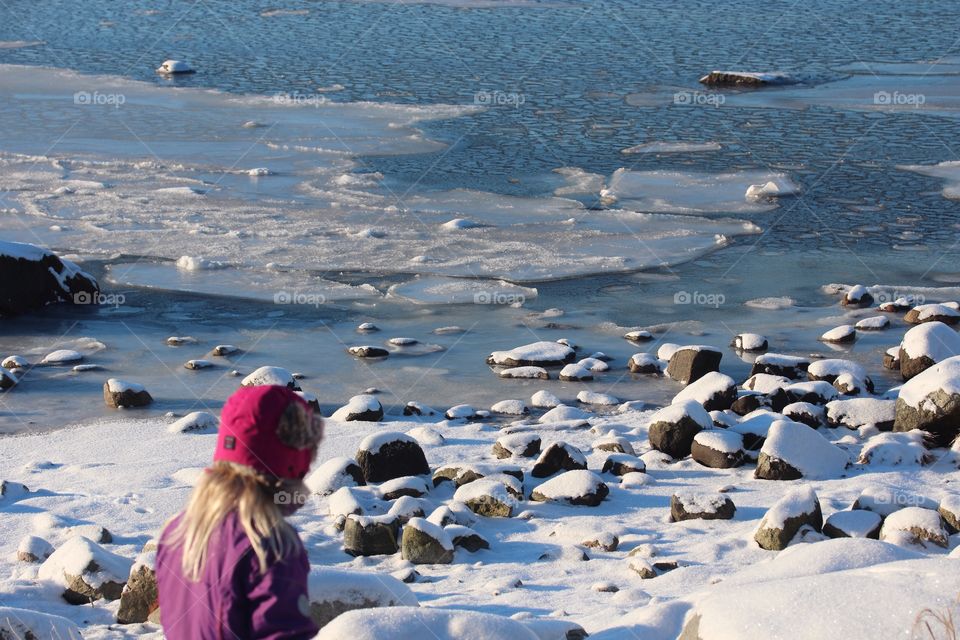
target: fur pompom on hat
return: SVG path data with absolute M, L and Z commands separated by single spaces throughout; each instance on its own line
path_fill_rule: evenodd
M 227 461 L 248 466 L 268 476 L 287 479 L 302 479 L 307 473 L 322 435 L 322 420 L 301 397 L 288 388 L 280 386 L 242 387 L 227 400 L 221 414 L 221 421 L 214 461 Z

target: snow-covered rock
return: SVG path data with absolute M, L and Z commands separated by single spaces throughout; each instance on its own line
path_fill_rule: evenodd
M 771 353 L 765 353 L 760 355 L 754 360 L 754 364 L 750 372 L 751 376 L 762 373 L 794 379 L 800 378 L 807 369 L 812 361 L 808 358 Z
M 546 478 L 561 471 L 580 470 L 588 468 L 586 458 L 581 450 L 574 446 L 563 442 L 555 442 L 546 448 L 538 458 L 531 472 L 532 476 L 536 478 Z
M 448 533 L 442 527 L 422 518 L 412 518 L 406 524 L 403 529 L 401 549 L 403 559 L 416 564 L 448 564 L 453 561 L 454 551 L 454 544 Z
M 531 397 L 531 405 L 540 408 L 552 408 L 561 404 L 561 400 L 554 394 L 546 390 L 541 390 L 534 393 Z
M 53 553 L 54 549 L 52 545 L 46 540 L 38 536 L 28 535 L 23 538 L 18 545 L 17 550 L 17 558 L 19 562 L 30 563 L 43 562 Z
M 351 421 L 378 422 L 383 419 L 384 411 L 382 405 L 375 396 L 367 394 L 361 394 L 352 397 L 346 405 L 336 410 L 330 419 L 345 422 Z
M 743 387 L 748 390 L 756 391 L 759 393 L 768 395 L 780 389 L 782 389 L 792 384 L 792 380 L 788 377 L 764 373 L 756 373 L 745 381 Z
M 874 384 L 862 366 L 849 360 L 841 359 L 823 359 L 812 362 L 809 366 L 807 372 L 810 381 L 823 381 L 833 384 L 841 375 L 849 375 L 871 394 L 874 389 Z
M 690 400 L 700 403 L 706 411 L 723 410 L 729 409 L 737 397 L 737 385 L 733 378 L 716 371 L 705 374 L 679 392 L 672 400 L 672 404 L 683 403 Z
M 700 83 L 714 87 L 757 87 L 795 84 L 798 80 L 788 74 L 780 72 L 752 72 L 715 70 L 700 78 Z
M 770 480 L 791 480 L 800 478 L 817 479 L 839 478 L 849 461 L 848 454 L 824 438 L 821 434 L 805 425 L 786 420 L 780 420 L 773 423 L 770 427 L 764 444 L 760 451 L 755 477 Z
M 401 639 L 428 638 L 432 640 L 539 640 L 537 635 L 522 622 L 492 614 L 431 607 L 392 607 L 388 609 L 363 609 L 346 612 L 321 629 L 315 640 L 375 640 L 389 638 Z
M 803 526 L 809 526 L 821 532 L 823 523 L 820 502 L 812 487 L 805 485 L 791 490 L 772 507 L 767 511 L 753 536 L 761 548 L 769 550 L 781 550 L 786 548 Z
M 392 576 L 379 572 L 368 572 L 355 569 L 345 570 L 323 567 L 314 567 L 308 576 L 308 587 L 311 617 L 322 628 L 346 611 L 384 607 L 418 607 L 417 598 L 407 586 Z
M 507 351 L 494 351 L 487 359 L 487 364 L 511 367 L 528 366 L 560 366 L 571 362 L 575 357 L 575 350 L 569 346 L 556 342 L 542 341 L 518 347 Z
M 365 484 L 363 472 L 354 459 L 344 456 L 337 456 L 325 461 L 306 476 L 304 483 L 310 492 L 322 495 L 329 495 L 344 487 L 360 486 Z
M 851 429 L 858 429 L 864 426 L 873 426 L 881 430 L 890 430 L 894 425 L 896 401 L 877 398 L 855 398 L 844 400 L 835 400 L 826 404 L 826 414 L 829 424 L 837 426 L 844 426 Z
M 904 319 L 907 323 L 914 324 L 937 321 L 947 324 L 954 325 L 960 322 L 960 312 L 952 307 L 942 304 L 924 304 L 912 308 L 906 314 Z
M 540 453 L 540 449 L 542 441 L 538 434 L 531 432 L 520 432 L 499 437 L 493 446 L 493 452 L 496 457 L 500 459 L 512 457 L 523 457 L 528 458 L 536 456 Z
M 359 345 L 348 347 L 347 352 L 352 356 L 363 359 L 379 359 L 389 357 L 390 352 L 384 348 L 371 345 Z
M 934 321 L 921 324 L 912 328 L 904 335 L 899 352 L 900 371 L 904 380 L 909 380 L 934 365 L 949 358 L 960 355 L 960 333 L 941 322 Z
M 752 333 L 742 333 L 735 336 L 732 342 L 732 346 L 737 350 L 750 352 L 757 351 L 765 351 L 769 346 L 768 339 L 760 334 Z
M 890 326 L 890 321 L 888 317 L 884 316 L 872 316 L 870 317 L 861 319 L 854 325 L 856 330 L 861 331 L 877 331 L 885 329 Z
M 0 272 L 4 275 L 0 282 L 0 316 L 21 314 L 53 303 L 64 302 L 76 304 L 94 304 L 99 294 L 99 287 L 95 279 L 70 261 L 62 259 L 52 252 L 34 245 L 0 240 Z
M 657 374 L 662 373 L 663 367 L 662 362 L 655 355 L 647 353 L 638 353 L 631 356 L 628 362 L 628 367 L 631 372 L 645 374 Z
M 928 549 L 932 545 L 943 548 L 947 548 L 949 535 L 944 526 L 939 512 L 933 509 L 928 509 L 920 507 L 906 507 L 891 514 L 884 519 L 880 534 L 880 539 L 901 546 L 917 546 Z
M 739 466 L 743 464 L 746 458 L 743 446 L 743 436 L 738 432 L 721 429 L 707 429 L 696 434 L 691 445 L 691 455 L 694 460 L 707 467 L 725 469 Z
M 609 493 L 609 489 L 599 476 L 585 469 L 567 471 L 545 482 L 534 489 L 531 494 L 531 500 L 545 502 L 549 501 L 567 503 L 573 505 L 598 506 Z
M 70 604 L 89 604 L 97 600 L 104 599 L 110 601 L 119 599 L 130 572 L 132 561 L 110 552 L 83 536 L 75 536 L 64 543 L 51 554 L 39 568 L 38 579 L 49 581 L 63 588 L 62 597 Z
M 169 425 L 168 430 L 171 433 L 181 433 L 204 432 L 216 430 L 219 424 L 218 418 L 211 413 L 204 411 L 194 411 L 180 418 Z
M 875 512 L 864 510 L 847 510 L 834 513 L 825 520 L 823 527 L 823 533 L 832 538 L 865 538 L 878 539 L 883 518 Z
M 549 374 L 546 369 L 536 366 L 523 366 L 519 367 L 512 367 L 503 369 L 497 373 L 498 377 L 508 379 L 540 379 L 545 380 L 549 379 Z
M 620 400 L 611 394 L 582 390 L 577 394 L 577 400 L 582 403 L 590 405 L 611 406 L 620 404 Z
M 960 431 L 960 356 L 955 356 L 940 362 L 906 382 L 900 390 L 896 405 L 895 431 L 908 431 L 919 429 L 930 432 L 935 446 L 948 446 Z
M 666 372 L 669 377 L 684 384 L 688 384 L 697 380 L 708 373 L 718 371 L 722 356 L 722 352 L 714 347 L 703 345 L 682 346 L 670 356 Z
M 196 72 L 189 64 L 184 61 L 170 59 L 163 62 L 156 70 L 156 72 L 162 75 L 173 75 L 192 74 Z
M 378 432 L 367 436 L 360 444 L 355 458 L 367 483 L 378 483 L 400 477 L 429 474 L 430 469 L 422 449 L 415 439 L 403 433 L 387 432 Z
M 0 638 L 12 640 L 82 640 L 80 629 L 74 622 L 63 617 L 37 611 L 4 606 L 0 606 Z
M 848 289 L 845 293 L 841 301 L 842 306 L 859 307 L 868 307 L 874 303 L 874 297 L 869 292 L 867 287 L 858 284 Z
M 502 474 L 488 476 L 463 485 L 457 489 L 454 495 L 454 500 L 463 504 L 477 515 L 489 517 L 511 517 L 516 507 L 523 498 L 523 491 L 522 484 L 514 477 Z
M 633 342 L 647 342 L 651 341 L 655 338 L 652 333 L 646 330 L 636 330 L 626 333 L 623 337 L 627 340 Z
M 901 433 L 881 433 L 871 437 L 865 444 L 861 452 L 857 463 L 866 465 L 883 466 L 910 465 L 920 466 L 932 461 L 933 457 L 926 448 L 924 442 L 924 432 L 917 430 Z
M 697 402 L 693 400 L 688 400 L 671 405 L 660 410 L 651 417 L 648 432 L 649 442 L 652 447 L 677 459 L 683 458 L 690 454 L 691 446 L 695 436 L 702 430 L 711 428 L 713 423 L 708 412 Z
M 252 386 L 264 386 L 268 385 L 285 386 L 291 389 L 299 389 L 299 388 L 291 372 L 283 368 L 274 366 L 262 366 L 245 377 L 241 382 L 241 386 L 247 387 Z
M 538 421 L 542 424 L 561 423 L 575 421 L 585 421 L 593 415 L 579 408 L 562 404 L 558 404 L 541 416 Z
M 614 453 L 605 460 L 602 469 L 602 473 L 610 473 L 616 476 L 624 476 L 631 473 L 646 473 L 646 467 L 644 461 L 632 454 L 626 453 Z
M 805 424 L 815 429 L 826 421 L 826 408 L 812 403 L 804 402 L 795 402 L 783 407 L 781 413 L 788 419 Z
M 670 503 L 671 509 L 671 521 L 676 522 L 691 520 L 713 520 L 717 519 L 728 520 L 734 517 L 737 508 L 729 497 L 719 493 L 692 493 L 686 492 L 672 495 Z
M 399 519 L 392 515 L 374 516 L 374 517 L 349 514 L 346 518 L 343 531 L 344 539 L 344 552 L 354 556 L 364 556 L 391 555 L 399 551 Z
M 70 349 L 59 349 L 45 355 L 41 360 L 40 364 L 49 365 L 57 365 L 75 363 L 83 360 L 84 356 L 78 351 Z
M 528 406 L 522 400 L 516 399 L 510 399 L 497 402 L 490 407 L 490 412 L 505 415 L 520 416 L 529 414 L 530 410 Z
M 564 366 L 558 375 L 559 380 L 564 381 L 590 381 L 594 379 L 593 372 L 589 369 L 576 363 L 572 363 Z
M 153 403 L 153 398 L 142 385 L 138 383 L 112 378 L 104 382 L 103 391 L 104 400 L 108 407 L 119 408 L 142 407 Z

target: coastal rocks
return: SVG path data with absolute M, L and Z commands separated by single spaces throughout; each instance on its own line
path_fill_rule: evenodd
M 701 404 L 704 410 L 709 411 L 729 409 L 737 398 L 737 385 L 733 378 L 721 373 L 714 371 L 705 374 L 695 381 L 691 383 L 674 397 L 671 404 L 677 404 L 692 400 Z
M 559 406 L 561 404 L 561 400 L 554 394 L 546 390 L 540 390 L 531 395 L 531 405 L 538 408 L 551 408 Z
M 540 453 L 542 441 L 540 436 L 535 433 L 527 432 L 522 432 L 518 433 L 506 435 L 499 437 L 493 446 L 493 453 L 499 459 L 503 459 L 513 457 L 521 457 L 528 458 L 536 456 Z
M 676 522 L 699 519 L 704 520 L 712 520 L 719 519 L 728 520 L 734 517 L 736 508 L 732 500 L 728 497 L 721 494 L 705 494 L 683 493 L 672 495 L 670 501 L 671 521 Z
M 486 640 L 536 640 L 540 638 L 559 638 L 564 636 L 552 635 L 539 636 L 522 622 L 498 615 L 432 607 L 393 607 L 388 615 L 377 609 L 360 609 L 347 612 L 339 616 L 323 628 L 314 640 L 342 640 L 346 638 L 420 638 L 427 637 L 431 640 L 460 640 L 464 638 L 482 638 Z
M 74 640 L 82 638 L 80 628 L 73 622 L 66 618 L 37 611 L 4 606 L 0 606 L 0 639 L 5 640 Z
M 121 379 L 111 378 L 103 385 L 103 395 L 105 403 L 110 407 L 115 408 L 131 408 L 147 406 L 153 402 L 153 398 L 141 384 L 120 380 Z
M 609 489 L 599 476 L 585 469 L 568 471 L 553 478 L 535 488 L 531 495 L 531 500 L 541 502 L 563 502 L 571 505 L 598 506 L 609 493 Z
M 642 459 L 630 454 L 624 453 L 615 453 L 607 457 L 600 472 L 605 473 L 610 473 L 616 476 L 624 476 L 630 473 L 646 473 L 646 466 Z
M 878 398 L 856 398 L 845 400 L 837 400 L 830 402 L 826 405 L 826 415 L 828 423 L 833 426 L 842 426 L 852 429 L 858 429 L 864 426 L 871 425 L 882 431 L 888 431 L 894 427 L 896 411 L 896 402 L 892 400 L 886 400 Z
M 193 359 L 188 361 L 184 364 L 184 368 L 191 370 L 200 370 L 212 368 L 215 366 L 213 362 L 203 359 Z
M 811 363 L 810 359 L 801 357 L 769 353 L 765 353 L 757 357 L 749 375 L 753 376 L 760 373 L 786 377 L 792 379 L 796 379 L 802 377 L 807 370 Z
M 713 423 L 709 415 L 700 404 L 692 400 L 671 405 L 660 410 L 652 416 L 648 431 L 650 445 L 655 449 L 667 454 L 676 459 L 683 458 L 690 454 L 694 438 L 701 430 L 711 428 Z
M 817 428 L 826 421 L 826 409 L 822 406 L 806 402 L 796 402 L 785 406 L 781 410 L 782 415 L 789 419 L 806 425 L 812 428 Z
M 718 429 L 711 429 L 697 432 L 691 444 L 691 455 L 694 460 L 705 467 L 723 469 L 732 468 L 742 465 L 746 459 L 746 455 L 743 449 L 743 436 L 736 432 Z
M 856 330 L 861 331 L 879 331 L 888 328 L 890 325 L 890 321 L 888 317 L 884 316 L 872 316 L 870 317 L 861 319 L 854 325 Z
M 61 595 L 68 603 L 76 605 L 87 604 L 103 599 L 110 601 L 119 599 L 131 569 L 132 562 L 106 550 L 90 540 L 81 536 L 77 536 L 70 539 L 53 552 L 39 568 L 38 578 L 56 583 L 64 589 Z
M 874 302 L 874 297 L 869 292 L 865 286 L 861 285 L 855 285 L 846 292 L 840 302 L 844 306 L 859 308 L 863 308 L 871 306 Z
M 592 381 L 594 378 L 593 372 L 585 367 L 578 364 L 573 363 L 571 364 L 565 365 L 558 375 L 559 380 L 564 381 Z
M 211 351 L 211 355 L 219 357 L 224 357 L 238 353 L 240 350 L 237 346 L 229 344 L 219 344 L 214 347 Z
M 824 479 L 837 477 L 842 473 L 849 461 L 848 454 L 827 440 L 818 432 L 804 425 L 786 420 L 777 420 L 770 426 L 763 447 L 761 448 L 754 476 L 759 479 L 774 480 L 794 480 L 802 477 Z
M 718 87 L 756 88 L 760 87 L 793 84 L 798 80 L 786 74 L 778 72 L 745 72 L 715 70 L 700 78 L 699 82 L 707 86 Z
M 363 359 L 370 359 L 385 358 L 390 355 L 389 351 L 383 348 L 369 345 L 362 345 L 349 347 L 347 350 L 349 354 L 355 357 Z
M 709 372 L 718 371 L 723 352 L 713 347 L 696 345 L 682 347 L 676 350 L 669 359 L 669 363 L 666 372 L 669 377 L 681 383 L 688 384 L 697 380 Z
M 914 307 L 907 312 L 903 319 L 908 323 L 915 324 L 938 321 L 950 325 L 956 325 L 960 320 L 960 311 L 952 307 L 941 304 L 925 304 Z
M 398 540 L 399 534 L 399 522 L 393 516 L 379 516 L 373 517 L 353 515 L 348 515 L 345 520 L 343 532 L 344 536 L 344 551 L 350 555 L 357 556 L 391 555 L 397 552 L 400 548 Z
M 126 584 L 120 598 L 120 605 L 117 612 L 117 622 L 121 624 L 131 624 L 147 622 L 151 614 L 159 608 L 159 597 L 155 571 L 156 553 L 155 549 L 142 552 L 133 565 Z
M 216 430 L 218 426 L 219 422 L 218 418 L 211 413 L 203 411 L 195 411 L 184 416 L 169 425 L 167 429 L 169 433 L 196 433 Z
M 841 538 L 841 537 L 878 539 L 883 518 L 878 514 L 871 511 L 854 509 L 836 512 L 826 519 L 822 530 L 823 534 L 831 538 Z
M 94 304 L 99 294 L 99 287 L 95 279 L 71 262 L 60 258 L 52 252 L 34 245 L 0 240 L 0 273 L 4 274 L 0 282 L 0 316 L 21 314 L 53 303 L 64 302 L 76 304 Z
M 874 390 L 874 384 L 862 366 L 849 360 L 839 359 L 822 359 L 811 363 L 807 369 L 808 379 L 813 382 L 823 381 L 832 385 L 842 376 L 848 376 L 847 380 L 851 380 L 871 394 Z
M 185 75 L 194 74 L 196 71 L 186 62 L 178 60 L 166 60 L 155 70 L 158 74 L 170 76 L 171 75 Z
M 632 373 L 645 374 L 658 374 L 662 373 L 662 366 L 661 362 L 655 355 L 647 353 L 638 353 L 631 356 L 628 362 L 628 368 Z
M 447 409 L 444 413 L 445 419 L 453 421 L 454 420 L 473 420 L 481 417 L 480 413 L 470 405 L 466 404 L 459 404 Z
M 53 553 L 54 549 L 52 545 L 46 540 L 37 536 L 29 535 L 23 538 L 18 545 L 17 550 L 17 558 L 18 562 L 27 563 L 32 563 L 43 562 Z
M 281 386 L 285 386 L 293 390 L 299 390 L 297 383 L 291 372 L 283 368 L 274 366 L 262 366 L 257 369 L 245 377 L 241 382 L 241 386 L 246 387 L 272 385 Z
M 315 567 L 310 572 L 307 578 L 310 607 L 310 616 L 319 627 L 323 628 L 340 615 L 353 610 L 405 606 L 419 606 L 416 597 L 406 585 L 392 576 L 379 572 L 334 569 L 326 567 Z
M 731 344 L 736 350 L 748 352 L 764 351 L 768 349 L 769 344 L 767 338 L 761 335 L 753 333 L 743 333 L 735 336 Z
M 384 411 L 382 405 L 375 396 L 367 394 L 361 394 L 352 397 L 346 405 L 338 409 L 331 417 L 330 419 L 345 422 L 355 421 L 374 422 L 379 422 L 384 417 Z
M 960 355 L 942 361 L 921 373 L 904 384 L 896 401 L 894 430 L 900 432 L 918 429 L 929 432 L 934 446 L 948 446 L 954 439 L 960 430 Z
M 904 546 L 916 546 L 925 547 L 932 545 L 946 549 L 949 545 L 948 539 L 949 535 L 944 526 L 940 515 L 936 510 L 919 507 L 906 507 L 891 514 L 885 518 L 880 533 L 881 540 Z
M 365 478 L 362 470 L 352 458 L 343 456 L 331 458 L 327 460 L 313 471 L 305 478 L 304 483 L 311 492 L 321 495 L 330 495 L 343 487 L 361 486 L 365 484 Z
M 444 527 L 444 531 L 448 534 L 455 548 L 462 548 L 471 553 L 474 553 L 482 549 L 490 549 L 489 541 L 474 530 L 469 527 L 457 524 L 451 524 Z
M 414 564 L 448 564 L 453 561 L 454 551 L 454 544 L 449 535 L 443 528 L 422 518 L 411 518 L 403 528 L 401 546 L 402 558 Z
M 784 550 L 790 542 L 803 526 L 809 526 L 818 532 L 822 530 L 823 522 L 820 502 L 814 490 L 807 485 L 792 490 L 767 511 L 754 535 L 755 540 L 761 548 L 768 550 Z
M 422 449 L 415 439 L 403 433 L 379 432 L 366 437 L 361 443 L 355 457 L 367 483 L 378 483 L 400 477 L 429 474 L 430 469 Z
M 47 354 L 41 359 L 40 364 L 47 365 L 61 365 L 79 362 L 83 360 L 83 355 L 77 351 L 69 349 L 59 349 Z
M 841 344 L 854 342 L 856 339 L 856 328 L 852 325 L 841 325 L 830 330 L 822 334 L 819 339 L 824 342 Z
M 908 380 L 918 375 L 935 364 L 948 358 L 960 355 L 960 333 L 941 322 L 933 321 L 924 323 L 912 328 L 905 334 L 899 350 L 899 369 L 904 380 Z
M 570 363 L 575 357 L 575 350 L 568 346 L 557 342 L 541 341 L 512 349 L 508 351 L 496 351 L 490 354 L 487 359 L 487 364 L 510 367 L 531 366 L 549 367 L 554 366 L 560 366 Z
M 16 385 L 18 381 L 14 374 L 10 373 L 6 368 L 0 368 L 0 391 L 5 391 L 11 389 Z
M 511 517 L 515 507 L 523 497 L 522 483 L 514 477 L 502 474 L 479 479 L 459 487 L 454 495 L 454 500 L 461 502 L 477 515 L 488 517 Z
M 576 447 L 563 442 L 555 442 L 543 451 L 537 460 L 531 472 L 532 477 L 545 478 L 562 471 L 581 470 L 587 468 L 587 462 L 583 453 Z
M 545 368 L 534 366 L 524 366 L 520 367 L 513 367 L 501 370 L 497 373 L 498 377 L 506 379 L 538 379 L 545 380 L 549 379 L 549 374 Z
M 626 333 L 623 337 L 630 342 L 641 343 L 653 341 L 654 337 L 650 331 L 645 330 L 636 330 Z

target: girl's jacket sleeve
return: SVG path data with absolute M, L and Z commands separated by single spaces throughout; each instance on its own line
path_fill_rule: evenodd
M 245 592 L 251 615 L 250 640 L 306 640 L 315 636 L 319 629 L 311 618 L 307 583 L 309 570 L 309 562 L 304 548 L 298 539 L 297 548 L 281 560 L 269 562 L 266 573 L 261 573 L 256 555 L 251 551 L 246 554 L 245 560 L 238 569 L 238 581 Z

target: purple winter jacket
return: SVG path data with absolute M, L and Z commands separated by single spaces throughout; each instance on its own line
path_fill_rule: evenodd
M 309 564 L 305 550 L 298 539 L 297 549 L 282 560 L 268 562 L 267 573 L 261 574 L 257 558 L 236 514 L 231 512 L 211 538 L 206 564 L 200 581 L 190 582 L 183 576 L 181 548 L 165 544 L 166 538 L 183 515 L 177 516 L 165 529 L 158 545 L 156 565 L 161 621 L 167 640 L 297 640 L 313 638 L 319 630 L 310 617 L 307 584 Z

